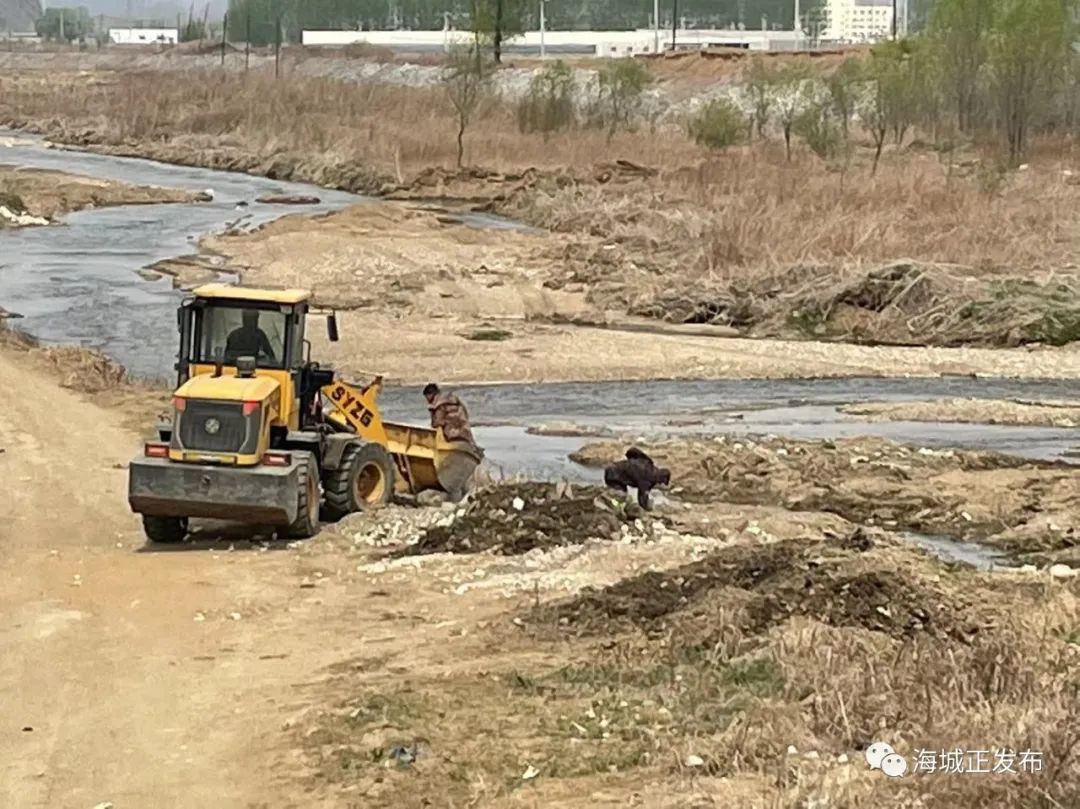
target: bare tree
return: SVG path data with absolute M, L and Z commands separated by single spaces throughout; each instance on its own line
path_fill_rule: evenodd
M 460 169 L 463 165 L 465 134 L 471 122 L 484 103 L 490 97 L 492 73 L 479 45 L 474 43 L 451 50 L 444 72 L 443 79 L 448 98 L 455 111 L 458 126 L 457 135 L 457 165 Z
M 813 98 L 814 82 L 808 70 L 801 63 L 791 63 L 776 70 L 773 82 L 776 92 L 775 99 L 778 119 L 784 135 L 786 159 L 791 160 L 791 147 L 793 130 L 795 122 Z

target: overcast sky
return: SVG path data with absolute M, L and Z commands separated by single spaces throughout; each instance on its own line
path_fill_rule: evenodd
M 130 7 L 132 14 L 136 16 L 145 16 L 166 15 L 174 17 L 179 11 L 186 14 L 192 5 L 191 0 L 129 0 L 102 0 L 49 0 L 46 5 L 81 5 L 86 7 L 91 14 L 125 15 Z M 194 4 L 196 16 L 201 16 L 204 8 L 209 4 L 212 15 L 222 13 L 228 5 L 228 0 L 195 0 Z

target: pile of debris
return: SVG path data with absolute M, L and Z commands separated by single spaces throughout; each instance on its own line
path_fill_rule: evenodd
M 785 337 L 795 336 L 889 345 L 967 345 L 1014 346 L 1035 343 L 1063 345 L 1080 339 L 1080 308 L 1076 303 L 1080 277 L 1068 273 L 1039 280 L 1015 276 L 977 277 L 963 268 L 902 260 L 879 266 L 839 272 L 835 266 L 794 267 L 787 271 L 748 280 L 668 283 L 654 287 L 650 295 L 631 303 L 631 313 L 678 323 L 705 323 L 728 326 L 754 336 Z
M 719 550 L 704 559 L 673 570 L 646 573 L 599 590 L 587 590 L 573 598 L 534 609 L 530 617 L 536 625 L 554 625 L 561 631 L 584 636 L 604 636 L 637 628 L 651 637 L 673 638 L 676 646 L 709 644 L 712 636 L 737 625 L 746 635 L 760 636 L 793 616 L 807 616 L 832 626 L 859 627 L 898 638 L 925 635 L 967 643 L 989 624 L 979 617 L 978 603 L 983 596 L 978 587 L 948 588 L 929 570 L 921 570 L 909 554 L 889 547 L 879 548 L 860 530 L 850 536 L 819 542 L 798 539 L 761 546 L 737 545 Z
M 591 540 L 643 539 L 653 536 L 651 526 L 660 520 L 640 514 L 636 506 L 630 506 L 602 488 L 590 486 L 575 487 L 568 483 L 549 483 L 528 482 L 496 486 L 476 492 L 467 507 L 452 520 L 427 529 L 415 544 L 398 552 L 399 556 L 451 553 L 466 554 L 490 551 L 500 555 L 521 555 L 533 550 L 583 544 Z
M 354 546 L 366 546 L 385 548 L 414 545 L 429 529 L 449 526 L 458 515 L 450 508 L 421 508 L 395 504 L 371 511 L 360 511 L 346 516 L 335 525 L 335 532 L 351 539 Z

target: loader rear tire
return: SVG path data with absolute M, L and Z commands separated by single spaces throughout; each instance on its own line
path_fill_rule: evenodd
M 149 541 L 156 544 L 176 544 L 181 542 L 185 539 L 188 532 L 188 522 L 187 518 L 142 515 L 144 532 Z
M 286 530 L 286 536 L 295 539 L 307 539 L 319 532 L 320 491 L 315 456 L 311 453 L 302 453 L 298 467 L 298 498 L 296 519 Z
M 356 442 L 351 444 L 344 450 L 338 469 L 326 470 L 324 478 L 326 497 L 325 511 L 328 518 L 334 520 L 340 519 L 350 513 L 389 503 L 393 497 L 395 474 L 395 468 L 391 456 L 383 446 L 374 443 Z

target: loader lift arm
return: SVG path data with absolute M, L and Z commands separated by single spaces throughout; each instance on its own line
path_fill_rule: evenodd
M 382 387 L 382 377 L 378 376 L 368 386 L 358 387 L 340 380 L 336 380 L 322 388 L 322 394 L 338 411 L 360 439 L 386 446 L 387 442 L 387 435 L 377 403 L 377 399 Z

